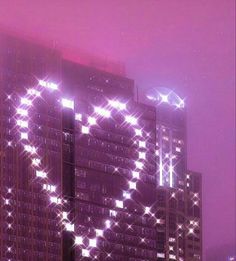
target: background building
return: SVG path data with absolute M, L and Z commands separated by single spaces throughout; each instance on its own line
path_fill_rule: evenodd
M 121 260 L 125 261 L 160 260 L 201 260 L 201 182 L 200 175 L 187 171 L 184 101 L 168 90 L 148 94 L 147 105 L 134 100 L 134 82 L 126 78 L 83 66 L 63 59 L 57 51 L 8 37 L 2 35 L 0 64 L 1 70 L 0 86 L 1 96 L 1 193 L 2 199 L 1 203 L 0 236 L 1 260 Z

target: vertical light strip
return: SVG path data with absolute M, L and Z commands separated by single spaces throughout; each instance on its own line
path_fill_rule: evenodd
M 163 169 L 162 154 L 162 145 L 163 147 L 162 140 L 162 127 L 158 128 L 160 129 L 159 142 L 159 185 L 162 186 L 163 186 Z
M 169 140 L 170 144 L 170 155 L 169 159 L 170 157 L 169 173 L 169 177 L 170 183 L 169 181 L 170 187 L 173 187 L 173 168 L 172 157 L 173 159 L 172 154 L 172 149 L 173 145 L 172 136 L 172 130 L 170 130 Z

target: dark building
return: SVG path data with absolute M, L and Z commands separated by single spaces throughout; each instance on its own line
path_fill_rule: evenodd
M 126 261 L 175 260 L 184 261 L 201 260 L 201 176 L 187 170 L 186 157 L 185 116 L 184 101 L 172 92 L 165 90 L 148 94 L 146 105 L 134 100 L 134 82 L 129 79 L 64 60 L 56 50 L 39 46 L 6 36 L 1 36 L 0 47 L 1 52 L 0 61 L 1 74 L 0 79 L 0 134 L 0 189 L 2 199 L 0 214 L 0 256 L 2 261 L 29 260 L 108 260 Z

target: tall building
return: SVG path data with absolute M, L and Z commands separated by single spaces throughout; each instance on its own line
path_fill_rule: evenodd
M 127 78 L 91 68 L 66 60 L 55 50 L 39 46 L 6 36 L 1 36 L 0 77 L 0 140 L 0 191 L 1 195 L 0 224 L 0 259 L 4 261 L 29 260 L 66 260 L 70 261 L 83 260 L 106 260 L 129 261 L 174 260 L 184 261 L 201 260 L 201 175 L 187 170 L 186 155 L 185 115 L 184 102 L 175 94 L 167 90 L 149 93 L 145 104 L 134 100 L 134 82 Z

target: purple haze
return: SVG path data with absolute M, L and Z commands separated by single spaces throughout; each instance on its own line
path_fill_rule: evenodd
M 214 252 L 218 258 L 225 252 L 233 251 L 235 243 L 235 137 L 235 89 L 234 36 L 235 0 L 228 0 L 188 1 L 143 0 L 137 1 L 131 0 L 69 1 L 63 0 L 53 1 L 43 0 L 39 1 L 21 0 L 0 0 L 0 26 L 14 31 L 24 36 L 30 36 L 47 43 L 56 42 L 58 47 L 68 55 L 68 51 L 79 54 L 84 53 L 124 63 L 129 77 L 134 79 L 142 92 L 149 88 L 164 86 L 174 89 L 180 96 L 187 97 L 188 117 L 188 164 L 189 168 L 203 173 L 203 198 L 204 250 L 207 261 L 218 260 L 213 256 Z

